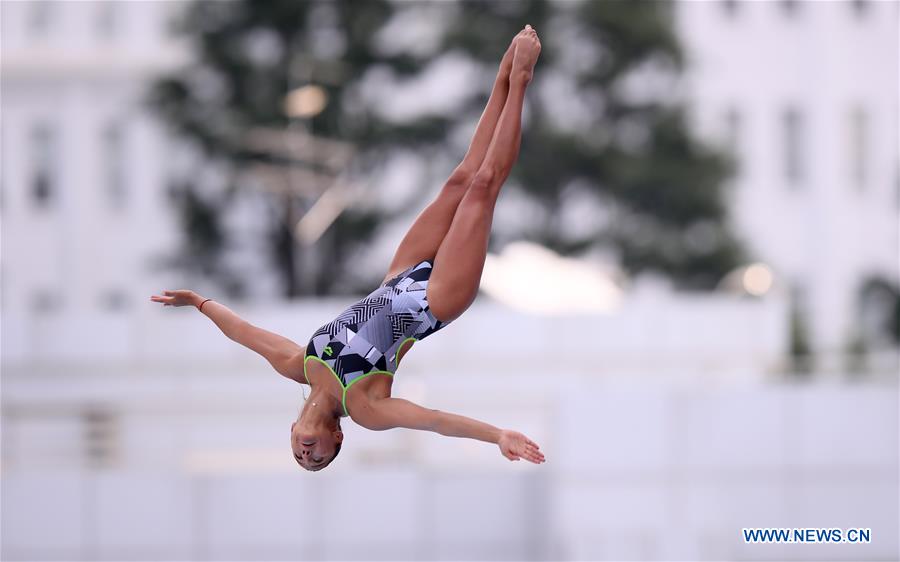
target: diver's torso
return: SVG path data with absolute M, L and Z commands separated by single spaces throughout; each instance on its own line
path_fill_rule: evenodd
M 390 397 L 392 390 L 393 376 L 382 374 L 371 375 L 357 381 L 347 391 L 346 404 L 349 414 L 367 407 L 371 402 Z M 317 388 L 323 387 L 340 403 L 342 399 L 344 390 L 342 386 L 326 366 L 316 361 L 307 361 L 305 368 L 309 384 Z M 415 342 L 409 341 L 398 351 L 398 363 L 406 354 Z
M 320 327 L 312 336 L 307 344 L 306 355 L 330 367 L 343 385 L 348 387 L 372 373 L 395 373 L 403 347 L 407 348 L 409 342 L 424 339 L 447 324 L 436 319 L 430 310 L 427 298 L 427 285 L 433 266 L 429 259 L 409 268 L 383 284 L 367 296 L 346 309 L 330 322 Z

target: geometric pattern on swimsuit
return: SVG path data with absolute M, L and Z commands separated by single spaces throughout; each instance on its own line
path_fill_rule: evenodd
M 425 260 L 411 267 L 387 281 L 367 296 L 348 308 L 332 321 L 319 328 L 310 339 L 306 351 L 306 358 L 315 357 L 329 367 L 344 387 L 345 399 L 347 389 L 355 381 L 369 374 L 382 373 L 391 375 L 397 370 L 397 352 L 406 341 L 423 339 L 449 323 L 437 320 L 430 310 L 426 292 L 433 265 L 432 260 Z

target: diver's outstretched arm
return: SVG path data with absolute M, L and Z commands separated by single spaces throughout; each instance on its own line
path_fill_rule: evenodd
M 544 462 L 544 456 L 537 444 L 519 432 L 501 429 L 481 421 L 459 415 L 426 408 L 404 399 L 396 398 L 385 398 L 376 401 L 361 415 L 354 416 L 354 421 L 369 429 L 376 430 L 384 430 L 398 427 L 431 431 L 446 436 L 475 439 L 499 445 L 502 455 L 512 461 L 523 458 L 537 464 Z
M 303 372 L 303 360 L 305 348 L 280 335 L 255 326 L 242 318 L 223 304 L 203 297 L 190 290 L 176 290 L 172 291 L 163 291 L 163 295 L 151 295 L 152 301 L 161 303 L 165 306 L 192 306 L 200 308 L 201 313 L 211 319 L 226 337 L 242 345 L 263 356 L 278 373 L 299 383 L 306 383 Z

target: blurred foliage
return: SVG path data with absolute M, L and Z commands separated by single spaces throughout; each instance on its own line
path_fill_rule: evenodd
M 860 316 L 859 321 L 863 327 L 860 336 L 864 342 L 876 347 L 887 344 L 900 346 L 900 288 L 897 283 L 883 276 L 871 276 L 864 279 L 859 286 L 857 297 L 857 307 Z
M 853 331 L 847 341 L 844 352 L 845 364 L 845 370 L 852 376 L 859 376 L 864 374 L 869 368 L 867 356 L 869 351 L 863 336 L 859 331 Z
M 900 345 L 900 291 L 895 296 L 891 310 L 891 315 L 890 330 L 893 340 L 896 345 Z
M 685 62 L 672 26 L 672 3 L 637 1 L 550 2 L 543 0 L 417 3 L 376 0 L 329 2 L 285 0 L 260 2 L 245 1 L 192 3 L 177 27 L 190 38 L 198 62 L 157 82 L 150 97 L 154 106 L 180 133 L 202 145 L 209 158 L 227 162 L 235 169 L 260 161 L 283 165 L 314 167 L 314 163 L 299 161 L 280 162 L 272 154 L 247 148 L 246 131 L 261 127 L 284 129 L 291 123 L 282 110 L 285 93 L 298 86 L 298 64 L 307 75 L 331 77 L 321 81 L 331 102 L 305 125 L 318 136 L 349 142 L 356 148 L 352 167 L 368 176 L 401 147 L 427 158 L 438 151 L 462 154 L 450 139 L 454 126 L 473 122 L 481 112 L 492 85 L 491 75 L 514 34 L 528 22 L 540 32 L 544 47 L 527 102 L 521 153 L 511 181 L 541 209 L 542 219 L 503 236 L 528 238 L 568 254 L 600 248 L 614 252 L 628 272 L 658 271 L 685 287 L 710 288 L 741 260 L 741 249 L 728 231 L 723 186 L 732 170 L 727 158 L 696 141 L 689 132 L 685 112 L 672 92 Z M 390 217 L 378 210 L 350 207 L 324 234 L 314 286 L 300 286 L 296 273 L 300 248 L 290 232 L 297 217 L 289 195 L 275 206 L 282 214 L 268 237 L 273 262 L 282 274 L 286 296 L 333 291 L 332 281 L 348 271 L 354 251 L 367 245 Z M 485 79 L 474 82 L 458 110 L 423 115 L 411 122 L 394 122 L 362 93 L 362 83 L 369 72 L 387 70 L 396 82 L 419 76 L 435 59 L 448 52 L 464 56 L 484 71 Z M 379 31 L 394 18 L 413 15 L 416 26 L 431 30 L 437 39 L 429 46 L 398 51 L 379 47 Z M 574 235 L 564 216 L 575 195 L 586 196 L 598 206 L 596 224 L 582 225 Z M 215 238 L 228 233 L 212 228 L 186 248 L 186 253 L 207 253 L 206 262 L 221 254 L 223 244 Z M 182 197 L 186 227 L 216 205 L 190 207 L 200 199 Z M 667 78 L 652 96 L 635 93 L 641 74 Z
M 807 324 L 806 315 L 800 307 L 793 303 L 790 310 L 790 325 L 789 348 L 791 363 L 790 368 L 792 373 L 799 375 L 807 375 L 811 373 L 814 367 L 814 359 L 809 339 L 809 329 Z
M 395 10 L 388 2 L 372 0 L 334 3 L 283 1 L 193 2 L 175 24 L 177 32 L 188 37 L 197 62 L 155 82 L 148 98 L 153 108 L 183 136 L 197 143 L 211 161 L 227 163 L 230 173 L 226 185 L 245 189 L 241 172 L 256 163 L 295 166 L 318 172 L 315 160 L 288 159 L 254 147 L 248 139 L 255 130 L 285 130 L 291 123 L 284 111 L 284 97 L 289 90 L 302 85 L 295 74 L 338 74 L 338 80 L 323 85 L 333 102 L 306 124 L 318 136 L 338 138 L 356 144 L 361 153 L 357 166 L 382 159 L 399 141 L 371 143 L 372 133 L 352 126 L 354 120 L 366 121 L 372 129 L 391 128 L 373 115 L 351 115 L 343 95 L 370 66 L 380 64 L 401 68 L 415 67 L 402 57 L 376 57 L 370 47 L 376 32 Z M 272 195 L 273 220 L 263 241 L 282 280 L 285 296 L 330 292 L 333 282 L 348 267 L 347 257 L 354 245 L 370 241 L 380 218 L 374 211 L 352 208 L 340 216 L 319 243 L 323 249 L 312 286 L 302 287 L 297 273 L 302 249 L 292 234 L 300 215 L 293 199 L 299 198 L 307 209 L 316 197 L 289 193 Z M 203 189 L 197 176 L 185 177 L 178 200 L 187 242 L 175 263 L 210 275 L 234 287 L 233 277 L 223 265 L 213 266 L 211 262 L 221 262 L 229 234 L 209 212 L 214 209 L 221 212 L 236 199 L 230 189 L 215 190 Z M 331 29 L 345 45 L 340 53 L 316 53 L 317 39 Z M 413 136 L 398 139 L 415 143 Z
M 226 207 L 233 202 L 236 187 L 233 183 L 215 197 L 210 197 L 197 189 L 191 178 L 182 179 L 173 178 L 168 188 L 168 195 L 178 210 L 177 217 L 185 236 L 185 243 L 182 251 L 173 256 L 162 256 L 154 259 L 154 265 L 165 268 L 174 268 L 184 271 L 192 271 L 216 280 L 230 296 L 240 298 L 245 293 L 245 285 L 240 273 L 227 266 L 221 258 L 231 241 L 222 220 Z

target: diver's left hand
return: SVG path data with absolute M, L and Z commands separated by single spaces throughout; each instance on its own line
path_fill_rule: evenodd
M 512 430 L 502 430 L 498 443 L 501 453 L 507 458 L 512 461 L 516 461 L 524 458 L 535 464 L 540 464 L 546 461 L 538 445 L 523 434 Z

